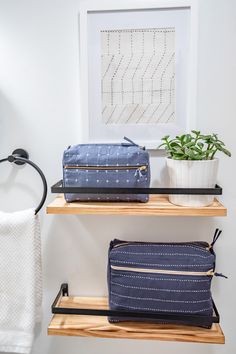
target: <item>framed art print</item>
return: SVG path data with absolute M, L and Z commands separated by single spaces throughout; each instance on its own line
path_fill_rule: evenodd
M 195 122 L 197 34 L 197 13 L 195 1 L 160 1 L 122 2 L 87 2 L 82 5 L 80 11 L 80 68 L 81 90 L 81 121 L 83 128 L 83 141 L 91 143 L 120 142 L 125 135 L 148 148 L 156 148 L 164 135 L 177 135 L 195 127 Z

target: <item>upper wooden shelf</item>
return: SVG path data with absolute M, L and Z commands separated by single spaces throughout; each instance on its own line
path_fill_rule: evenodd
M 190 342 L 222 344 L 225 342 L 224 335 L 219 324 L 214 323 L 211 329 L 208 329 L 197 327 L 178 325 L 157 324 L 140 322 L 125 322 L 113 324 L 109 323 L 106 317 L 102 316 L 82 315 L 74 315 L 56 314 L 53 317 L 48 327 L 48 335 L 55 335 L 76 336 L 91 337 L 114 338 L 142 339 L 151 340 Z M 76 308 L 94 308 L 101 309 L 108 308 L 107 302 L 107 298 L 79 297 L 71 297 L 66 296 L 61 298 L 60 302 L 58 305 L 59 307 Z
M 211 206 L 203 207 L 182 207 L 171 204 L 166 195 L 151 195 L 148 203 L 126 202 L 80 202 L 66 203 L 64 197 L 61 193 L 47 207 L 47 214 L 89 214 L 112 215 L 139 215 L 174 216 L 227 216 L 227 210 L 216 198 Z

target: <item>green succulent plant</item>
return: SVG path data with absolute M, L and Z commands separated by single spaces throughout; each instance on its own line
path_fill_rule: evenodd
M 169 135 L 165 136 L 161 139 L 163 142 L 158 148 L 164 147 L 169 157 L 176 160 L 210 160 L 214 159 L 215 155 L 219 151 L 225 154 L 230 157 L 231 155 L 230 151 L 226 149 L 223 141 L 219 140 L 218 135 L 216 134 L 203 135 L 200 131 L 192 130 L 191 133 L 181 135 L 171 139 Z

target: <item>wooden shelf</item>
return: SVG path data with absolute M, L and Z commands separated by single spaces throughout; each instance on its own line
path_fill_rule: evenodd
M 56 199 L 47 206 L 47 214 L 89 214 L 112 215 L 137 215 L 176 216 L 227 216 L 227 210 L 216 198 L 211 206 L 203 207 L 182 207 L 174 205 L 170 203 L 167 196 L 151 195 L 148 203 L 126 202 L 80 202 L 66 203 L 64 196 L 61 194 L 54 198 Z
M 48 327 L 48 334 L 51 335 L 77 336 L 88 337 L 115 338 L 140 339 L 169 341 L 192 342 L 205 343 L 224 344 L 225 340 L 224 335 L 219 324 L 213 324 L 211 329 L 178 325 L 169 325 L 134 322 L 127 322 L 112 324 L 109 323 L 106 317 L 101 316 L 75 315 L 66 315 L 56 314 L 53 317 Z M 61 300 L 58 306 L 63 307 L 103 309 L 108 307 L 107 304 L 107 298 L 79 297 L 66 297 L 61 297 Z

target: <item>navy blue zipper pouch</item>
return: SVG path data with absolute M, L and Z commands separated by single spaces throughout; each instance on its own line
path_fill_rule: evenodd
M 121 310 L 141 312 L 159 312 L 168 314 L 189 315 L 204 315 L 204 320 L 202 323 L 191 321 L 191 323 L 185 320 L 171 321 L 165 321 L 168 323 L 191 324 L 206 327 L 211 327 L 212 323 L 213 307 L 211 292 L 211 282 L 214 275 L 222 275 L 215 272 L 215 254 L 213 248 L 215 242 L 221 232 L 217 230 L 211 245 L 205 242 L 157 243 L 120 241 L 116 239 L 110 243 L 109 253 L 108 272 L 109 304 L 111 310 Z M 128 321 L 119 317 L 113 317 L 108 320 L 113 322 Z M 130 318 L 127 320 L 137 321 L 135 318 Z M 155 320 L 155 322 L 164 322 Z
M 148 188 L 150 185 L 150 176 L 149 153 L 143 147 L 139 146 L 126 137 L 127 142 L 119 144 L 81 144 L 70 147 L 64 152 L 63 159 L 63 187 L 78 187 L 115 188 Z M 147 202 L 149 198 L 149 194 L 91 194 L 65 193 L 66 202 L 79 201 L 134 201 Z

